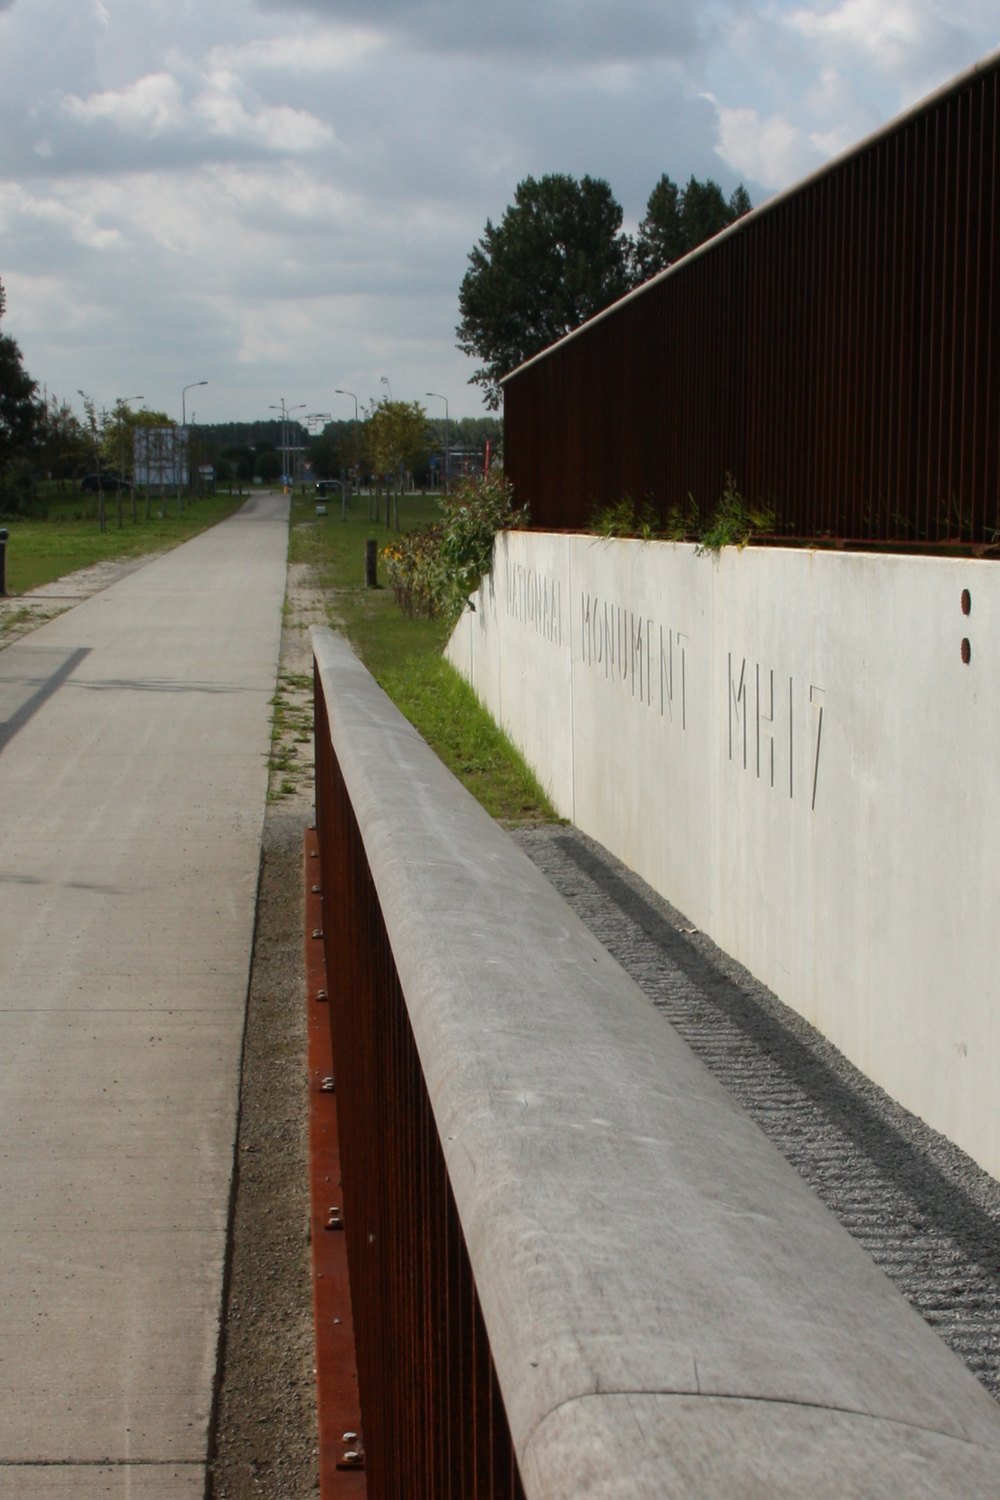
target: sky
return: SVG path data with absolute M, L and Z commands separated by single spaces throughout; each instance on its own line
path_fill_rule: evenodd
M 14 337 L 38 387 L 81 410 L 80 389 L 106 408 L 121 396 L 174 417 L 208 423 L 257 420 L 282 404 L 297 415 L 348 417 L 372 399 L 418 400 L 433 415 L 472 416 L 483 410 L 480 388 L 468 383 L 477 362 L 455 348 L 459 285 L 487 220 L 500 220 L 522 178 L 556 172 L 606 178 L 634 232 L 658 177 L 716 179 L 728 195 L 742 180 L 756 206 L 819 167 L 1000 46 L 998 0 L 729 0 L 170 0 L 0 0 L 0 278 L 8 297 L 2 331 Z

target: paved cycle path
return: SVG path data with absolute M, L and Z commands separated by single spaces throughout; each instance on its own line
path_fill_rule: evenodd
M 275 689 L 285 582 L 288 501 L 280 495 L 258 495 L 233 518 L 133 572 L 0 652 L 0 1494 L 17 1499 L 191 1500 L 204 1494 L 238 1101 L 239 1071 L 267 773 L 271 697 Z

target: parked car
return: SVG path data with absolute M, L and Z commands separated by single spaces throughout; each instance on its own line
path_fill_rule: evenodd
M 323 479 L 316 482 L 315 489 L 317 496 L 323 496 L 339 493 L 340 489 L 340 480 Z
M 132 487 L 129 481 L 113 474 L 92 474 L 84 477 L 80 482 L 80 489 L 85 492 L 97 494 L 98 490 L 110 493 L 116 493 L 120 490 L 130 491 Z

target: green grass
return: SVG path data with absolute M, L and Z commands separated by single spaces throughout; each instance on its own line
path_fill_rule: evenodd
M 368 519 L 368 500 L 356 496 L 344 521 L 339 504 L 328 503 L 328 515 L 317 518 L 312 498 L 294 498 L 290 547 L 292 560 L 310 564 L 315 582 L 327 592 L 329 622 L 344 633 L 367 668 L 448 767 L 496 819 L 512 822 L 555 820 L 556 815 L 538 783 L 515 748 L 494 723 L 460 675 L 441 656 L 449 630 L 438 621 L 406 619 L 394 601 L 379 558 L 377 589 L 367 589 L 364 582 L 365 542 L 376 538 L 380 550 L 396 532 Z M 406 497 L 401 505 L 400 529 L 410 529 L 440 519 L 435 497 Z
M 326 592 L 329 621 L 347 635 L 359 657 L 444 762 L 495 818 L 510 822 L 554 820 L 553 809 L 521 757 L 478 702 L 469 687 L 441 656 L 449 631 L 438 621 L 407 619 L 396 605 L 379 559 L 379 588 L 365 587 L 365 543 L 374 537 L 380 550 L 396 532 L 368 518 L 368 497 L 355 497 L 344 521 L 339 500 L 327 500 L 327 515 L 319 518 L 312 494 L 293 496 L 289 560 L 308 564 L 314 581 Z M 171 504 L 169 515 L 131 524 L 129 503 L 120 529 L 112 496 L 108 511 L 108 529 L 101 534 L 93 517 L 75 518 L 87 503 L 82 497 L 50 504 L 49 519 L 8 519 L 7 589 L 17 595 L 96 562 L 130 558 L 173 547 L 237 510 L 246 496 L 201 497 L 178 517 Z M 280 678 L 272 705 L 275 720 L 272 759 L 278 796 L 292 791 L 301 776 L 294 749 L 310 729 L 296 702 L 303 685 L 286 674 Z M 410 529 L 440 519 L 434 496 L 413 496 L 401 502 L 400 527 Z
M 89 497 L 53 509 L 47 518 L 5 518 L 2 523 L 9 532 L 6 557 L 6 582 L 8 593 L 21 594 L 96 562 L 127 559 L 169 549 L 228 516 L 242 505 L 246 497 L 219 495 L 199 498 L 178 515 L 173 501 L 169 501 L 169 514 L 161 518 L 154 503 L 152 519 L 144 521 L 144 502 L 139 502 L 139 522 L 132 524 L 130 503 L 126 504 L 124 524 L 119 529 L 113 496 L 108 504 L 108 530 L 99 532 L 96 519 L 83 514 Z

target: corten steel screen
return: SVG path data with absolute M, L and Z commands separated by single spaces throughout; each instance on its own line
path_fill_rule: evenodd
M 598 509 L 628 498 L 661 518 L 693 500 L 703 521 L 712 516 L 729 475 L 746 502 L 775 511 L 778 537 L 905 544 L 990 546 L 1000 540 L 1000 343 L 998 336 L 998 98 L 1000 59 L 992 59 L 845 159 L 775 201 L 508 377 L 505 386 L 505 464 L 520 503 L 529 505 L 533 527 L 584 528 Z

